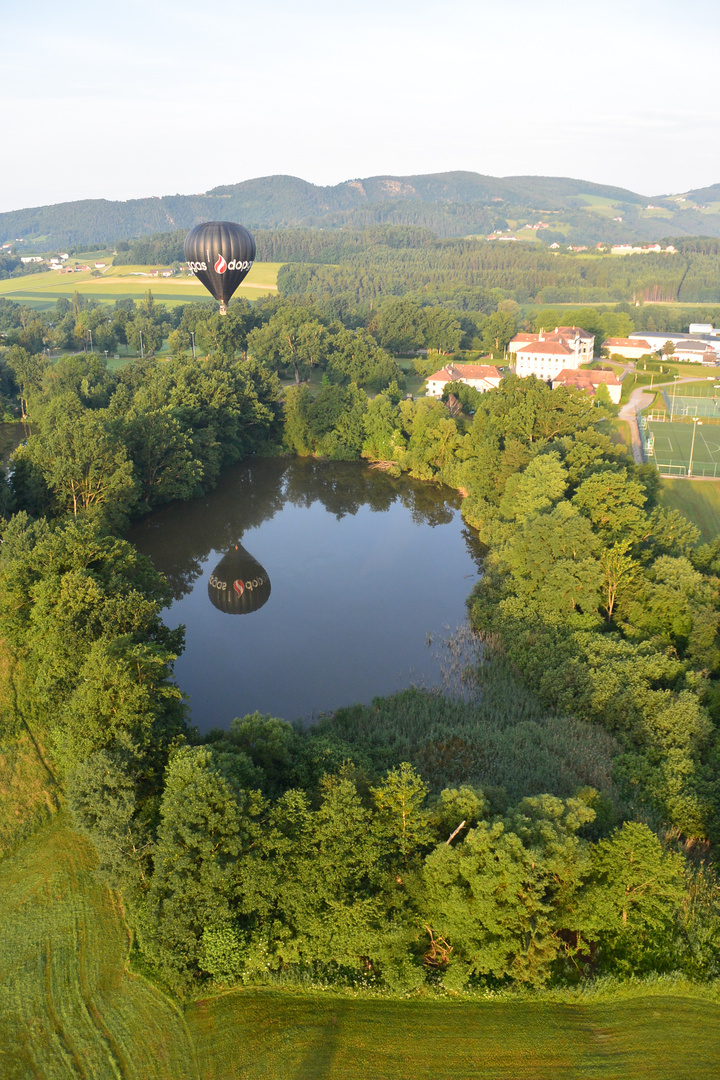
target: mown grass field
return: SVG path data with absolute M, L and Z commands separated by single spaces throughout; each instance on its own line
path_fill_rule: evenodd
M 224 1080 L 414 1080 L 424 1077 L 440 1080 L 693 1080 L 720 1077 L 720 1001 L 670 994 L 557 1004 L 544 999 L 511 1001 L 359 999 L 335 994 L 243 990 L 197 1001 L 180 1009 L 143 978 L 127 969 L 129 937 L 119 903 L 93 875 L 91 850 L 60 815 L 0 864 L 0 1076 L 5 1080 L 37 1077 L 46 1080 Z
M 59 816 L 0 864 L 0 1076 L 5 1080 L 26 1080 L 32 1076 L 50 1080 L 125 1080 L 198 1080 L 193 1047 L 181 1013 L 150 984 L 126 970 L 129 940 L 117 901 L 92 875 L 92 853 Z
M 91 271 L 68 274 L 51 271 L 0 281 L 0 296 L 40 309 L 51 307 L 59 297 L 70 298 L 75 291 L 108 303 L 131 297 L 136 300 L 142 300 L 146 291 L 151 289 L 156 300 L 172 306 L 197 300 L 210 299 L 209 294 L 197 279 L 185 275 L 175 278 L 152 277 L 149 272 L 153 267 L 128 265 L 108 268 L 101 276 L 93 277 Z M 282 263 L 255 263 L 244 282 L 234 295 L 254 299 L 277 291 L 277 274 Z
M 650 997 L 584 1005 L 525 1002 L 368 1001 L 322 996 L 238 992 L 195 1004 L 186 1014 L 205 1080 L 258 1080 L 262 1078 L 344 1080 L 503 1080 L 699 1080 L 720 1077 L 720 1004 L 677 997 Z
M 720 481 L 708 480 L 668 479 L 664 477 L 660 494 L 660 503 L 669 508 L 678 510 L 700 529 L 703 542 L 710 542 L 720 534 Z

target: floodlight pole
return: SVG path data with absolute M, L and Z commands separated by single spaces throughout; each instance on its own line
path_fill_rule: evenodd
M 677 379 L 681 377 L 679 374 L 678 375 L 674 375 L 673 396 L 672 406 L 671 411 L 671 422 L 674 418 L 675 400 L 675 395 L 677 383 Z
M 688 472 L 688 477 L 692 477 L 692 468 L 693 460 L 694 446 L 696 431 L 698 424 L 702 424 L 698 417 L 692 417 L 694 424 L 690 458 Z
M 190 331 L 190 335 L 192 340 L 192 351 L 193 359 L 194 361 L 196 357 L 195 350 L 195 333 L 194 331 Z

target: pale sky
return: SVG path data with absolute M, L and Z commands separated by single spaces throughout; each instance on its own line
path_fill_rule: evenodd
M 255 0 L 210 4 L 195 0 L 0 0 L 0 211 L 84 198 L 122 199 L 179 193 L 188 194 L 268 174 L 291 174 L 320 185 L 380 174 L 402 175 L 463 169 L 498 176 L 531 174 L 574 177 L 625 187 L 649 196 L 720 183 L 720 119 L 716 47 L 720 10 L 717 0 L 561 2 L 557 0 L 435 0 Z

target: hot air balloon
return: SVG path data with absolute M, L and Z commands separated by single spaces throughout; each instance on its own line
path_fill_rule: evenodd
M 229 614 L 248 614 L 259 610 L 268 600 L 271 590 L 270 582 L 266 571 L 240 544 L 236 544 L 221 560 L 210 577 L 208 585 L 208 594 L 213 605 L 220 610 Z
M 184 242 L 184 252 L 188 267 L 209 291 L 220 302 L 220 314 L 226 314 L 228 302 L 251 268 L 255 257 L 256 249 L 253 237 L 243 226 L 230 222 L 220 221 L 203 223 L 194 227 L 187 235 Z

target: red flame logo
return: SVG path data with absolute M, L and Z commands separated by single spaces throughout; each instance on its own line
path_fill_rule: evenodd
M 233 583 L 233 587 L 236 592 L 238 596 L 242 596 L 245 588 L 244 583 L 240 578 Z
M 227 263 L 221 253 L 217 259 L 216 263 L 214 265 L 214 269 L 217 274 L 222 274 L 226 271 L 227 267 Z

